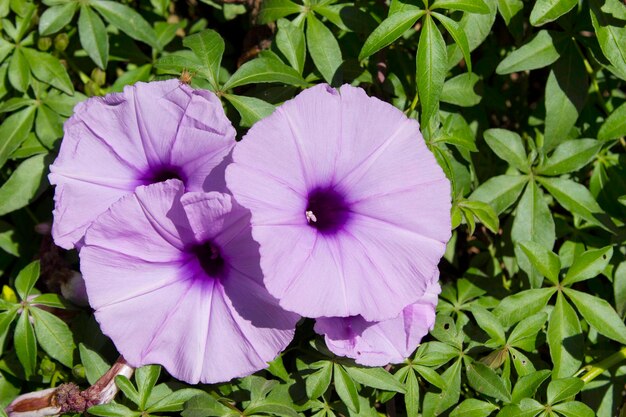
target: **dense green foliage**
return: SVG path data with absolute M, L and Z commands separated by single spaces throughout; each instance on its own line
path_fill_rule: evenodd
M 420 121 L 426 142 L 453 184 L 453 237 L 440 267 L 442 284 L 436 327 L 409 361 L 385 368 L 363 368 L 328 352 L 308 321 L 301 325 L 290 348 L 266 370 L 250 377 L 215 386 L 185 387 L 154 365 L 137 371 L 133 382 L 119 376 L 117 403 L 92 407 L 92 415 L 275 416 L 523 416 L 608 417 L 623 413 L 626 378 L 626 226 L 626 6 L 619 0 L 354 0 L 249 0 L 128 1 L 90 0 L 0 0 L 0 270 L 3 286 L 0 302 L 0 407 L 5 407 L 16 395 L 72 381 L 84 387 L 95 381 L 117 357 L 114 347 L 101 333 L 89 310 L 72 305 L 58 295 L 60 286 L 78 267 L 76 254 L 55 248 L 49 235 L 53 191 L 46 181 L 47 169 L 59 147 L 63 124 L 75 104 L 90 96 L 116 92 L 132 82 L 183 76 L 195 87 L 216 91 L 241 137 L 251 125 L 305 87 L 321 82 L 358 85 Z

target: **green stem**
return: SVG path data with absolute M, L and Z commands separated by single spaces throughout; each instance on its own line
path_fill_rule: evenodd
M 587 368 L 587 372 L 580 378 L 583 382 L 587 383 L 591 381 L 603 373 L 610 368 L 620 363 L 626 359 L 626 345 L 617 352 L 601 361 L 595 365 L 592 365 Z

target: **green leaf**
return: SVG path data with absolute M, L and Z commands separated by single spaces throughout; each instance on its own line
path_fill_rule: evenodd
M 324 361 L 319 369 L 315 372 L 311 374 L 305 379 L 306 391 L 307 395 L 310 399 L 314 399 L 318 398 L 324 394 L 330 385 L 332 377 L 333 365 L 331 361 Z
M 115 382 L 118 388 L 123 392 L 127 399 L 138 405 L 140 401 L 139 394 L 137 390 L 130 380 L 124 375 L 116 375 L 115 378 Z
M 615 270 L 613 280 L 613 286 L 616 309 L 621 318 L 626 312 L 626 261 L 622 261 L 619 265 Z
M 582 362 L 583 349 L 582 331 L 580 323 L 575 311 L 565 300 L 561 292 L 559 292 L 556 303 L 550 315 L 547 333 L 547 339 L 553 364 L 553 377 L 559 378 L 571 376 L 577 371 Z
M 75 346 L 73 340 L 73 336 L 67 324 L 57 317 L 50 313 L 41 309 L 31 306 L 30 311 L 34 321 L 34 327 L 38 342 L 43 349 L 51 357 L 57 360 L 66 366 L 71 368 L 73 364 L 73 353 Z
M 288 61 L 292 67 L 302 74 L 306 59 L 306 45 L 305 38 L 302 26 L 297 25 L 285 19 L 279 19 L 277 23 L 278 31 L 276 35 L 276 44 L 278 48 Z
M 477 391 L 488 396 L 507 402 L 511 402 L 511 396 L 506 387 L 501 377 L 497 375 L 495 371 L 487 366 L 479 362 L 474 362 L 466 367 L 466 373 L 468 382 L 471 387 Z
M 231 103 L 239 113 L 241 117 L 240 127 L 249 127 L 253 125 L 258 121 L 268 116 L 274 112 L 275 106 L 260 99 L 252 97 L 242 96 L 231 94 L 224 94 L 223 97 Z
M 334 376 L 334 381 L 335 389 L 339 397 L 348 408 L 358 413 L 360 408 L 357 389 L 355 384 L 351 377 L 347 373 L 342 366 L 338 364 L 333 364 Z
M 511 238 L 514 243 L 527 240 L 530 236 L 535 243 L 539 244 L 549 249 L 553 247 L 555 239 L 555 227 L 552 215 L 544 198 L 543 193 L 532 180 L 528 185 L 518 204 L 511 231 Z M 515 253 L 519 266 L 528 274 L 531 285 L 536 288 L 541 286 L 542 280 L 538 272 L 532 265 L 524 252 L 517 246 L 515 246 Z
M 535 349 L 535 342 L 548 317 L 547 313 L 540 312 L 524 319 L 519 322 L 509 336 L 506 343 L 511 346 L 517 347 L 530 352 Z
M 541 384 L 550 376 L 551 372 L 550 370 L 540 370 L 518 378 L 512 393 L 512 403 L 518 403 L 525 398 L 532 398 Z
M 38 193 L 47 182 L 42 183 L 48 167 L 45 154 L 40 154 L 32 157 L 21 163 L 4 184 L 0 188 L 0 216 L 22 208 L 26 206 L 36 198 Z
M 608 0 L 601 3 L 597 0 L 590 0 L 591 20 L 599 43 L 603 53 L 613 66 L 615 66 L 619 73 L 618 75 L 623 79 L 626 74 L 626 28 L 623 23 L 626 18 L 626 13 L 624 13 L 624 5 L 618 0 Z
M 424 366 L 435 367 L 443 365 L 459 355 L 459 350 L 448 344 L 435 341 L 423 343 L 419 346 L 416 357 L 414 362 Z
M 499 220 L 495 212 L 489 204 L 479 201 L 464 200 L 459 203 L 459 207 L 469 210 L 482 224 L 494 233 L 498 233 L 499 227 Z
M 536 177 L 542 186 L 559 202 L 559 204 L 572 213 L 581 217 L 591 223 L 610 231 L 613 225 L 610 219 L 606 218 L 605 214 L 589 191 L 584 185 L 568 179 L 558 178 Z
M 415 361 L 411 367 L 425 380 L 429 383 L 438 388 L 442 390 L 446 389 L 446 383 L 440 375 L 436 371 L 429 367 L 415 364 Z
M 232 415 L 232 410 L 218 401 L 212 396 L 205 393 L 194 397 L 187 402 L 184 409 L 181 414 L 184 417 L 201 417 L 212 416 L 218 417 Z
M 577 401 L 570 401 L 555 405 L 552 409 L 559 412 L 561 414 L 566 417 L 592 417 L 596 416 L 595 412 L 591 408 L 585 404 L 581 402 Z
M 21 270 L 15 280 L 15 288 L 17 292 L 22 300 L 26 300 L 38 279 L 40 275 L 40 261 L 33 261 Z
M 276 403 L 271 403 L 265 402 L 265 403 L 253 405 L 246 409 L 246 415 L 257 415 L 262 413 L 272 415 L 286 417 L 299 417 L 299 415 L 294 409 L 287 405 Z
M 568 378 L 556 379 L 550 382 L 547 388 L 547 398 L 548 404 L 553 405 L 574 396 L 584 388 L 584 382 L 580 378 L 572 377 Z
M 308 85 L 298 72 L 292 68 L 275 59 L 269 58 L 258 58 L 247 62 L 240 67 L 223 86 L 223 90 L 231 89 L 238 86 L 256 83 L 267 83 L 274 82 L 305 87 Z
M 84 365 L 87 381 L 92 385 L 109 370 L 110 366 L 97 351 L 91 349 L 82 343 L 79 343 L 79 351 L 81 363 Z
M 554 176 L 576 171 L 585 166 L 594 159 L 603 144 L 597 140 L 589 139 L 576 139 L 566 141 L 558 146 L 553 153 L 537 171 L 537 173 L 550 176 Z
M 571 285 L 574 283 L 593 278 L 600 274 L 607 266 L 613 254 L 613 249 L 610 245 L 601 249 L 591 250 L 585 252 L 575 258 L 574 262 L 568 271 L 562 283 L 564 285 Z
M 421 102 L 421 120 L 423 125 L 427 125 L 429 120 L 437 113 L 440 97 L 443 89 L 447 68 L 447 55 L 446 46 L 442 35 L 430 15 L 427 15 L 424 20 L 424 25 L 421 31 L 418 46 L 416 66 L 417 64 L 417 72 L 416 76 L 419 98 Z
M 219 86 L 219 76 L 222 58 L 225 48 L 225 44 L 223 38 L 216 32 L 210 29 L 185 37 L 183 41 L 184 46 L 191 49 L 200 61 L 204 67 L 208 69 L 207 75 L 212 86 L 217 90 Z
M 555 253 L 541 245 L 529 240 L 517 243 L 526 255 L 533 266 L 535 268 L 545 277 L 555 284 L 559 282 L 559 276 L 561 265 L 559 258 Z
M 303 7 L 289 0 L 264 0 L 257 19 L 259 24 L 265 24 L 295 13 L 299 13 L 303 11 Z
M 501 75 L 516 72 L 542 68 L 556 62 L 560 55 L 557 46 L 561 40 L 561 37 L 545 30 L 540 30 L 533 39 L 518 49 L 510 53 L 496 68 L 496 73 Z
M 546 86 L 545 97 L 546 116 L 545 121 L 544 148 L 549 149 L 566 139 L 574 126 L 588 94 L 588 78 L 584 63 L 579 53 L 575 51 L 573 46 L 569 46 L 553 66 L 550 72 Z
M 146 403 L 159 377 L 162 368 L 158 365 L 149 365 L 138 368 L 135 372 L 135 378 L 139 395 L 138 402 L 137 404 L 141 410 L 145 409 Z
M 520 0 L 498 0 L 498 9 L 505 22 L 508 27 L 512 20 L 524 7 L 524 3 Z
M 412 6 L 403 11 L 391 14 L 384 20 L 380 24 L 367 38 L 359 54 L 359 60 L 366 58 L 383 48 L 391 44 L 414 25 L 418 19 L 426 13 L 425 11 Z
M 488 402 L 472 398 L 470 398 L 465 400 L 461 403 L 450 413 L 450 417 L 485 417 L 489 416 L 492 412 L 498 408 L 497 406 Z
M 523 172 L 529 172 L 530 166 L 526 153 L 522 139 L 517 133 L 503 129 L 489 129 L 484 132 L 485 141 L 498 157 L 509 163 L 514 167 Z
M 185 403 L 196 396 L 203 393 L 202 390 L 190 388 L 186 388 L 173 392 L 162 398 L 155 403 L 151 405 L 147 411 L 150 413 L 161 412 L 174 412 L 183 410 Z
M 103 22 L 93 10 L 87 5 L 82 4 L 78 24 L 79 34 L 81 45 L 93 61 L 102 69 L 106 69 L 109 56 L 109 41 L 105 26 Z
M 509 326 L 518 322 L 524 318 L 537 313 L 543 309 L 556 291 L 554 287 L 548 288 L 532 289 L 519 292 L 504 298 L 493 311 L 494 315 L 499 318 L 501 323 L 505 326 Z
M 30 48 L 22 48 L 21 50 L 29 63 L 32 74 L 39 80 L 51 85 L 69 95 L 74 94 L 74 88 L 67 72 L 61 63 L 58 58 L 46 53 L 40 52 Z
M 350 377 L 355 381 L 363 385 L 382 390 L 404 393 L 405 389 L 402 384 L 383 368 L 346 367 L 344 368 Z
M 332 85 L 336 85 L 341 79 L 340 68 L 343 61 L 342 54 L 337 40 L 331 31 L 311 13 L 307 17 L 306 41 L 312 60 L 326 82 Z
M 606 140 L 611 140 L 626 136 L 626 103 L 624 103 L 612 112 L 611 112 L 602 125 L 598 133 L 598 139 L 603 141 Z
M 536 400 L 529 398 L 523 398 L 518 405 L 510 405 L 505 407 L 498 413 L 498 417 L 535 417 L 544 410 L 544 406 Z
M 38 306 L 46 306 L 60 309 L 64 309 L 68 308 L 67 302 L 59 295 L 51 293 L 43 294 L 35 296 L 31 301 L 31 305 Z
M 481 101 L 482 97 L 475 93 L 475 86 L 480 80 L 479 76 L 473 73 L 464 73 L 445 81 L 440 101 L 464 107 L 470 107 L 476 105 Z
M 486 38 L 490 35 L 492 27 L 495 21 L 497 13 L 497 5 L 495 1 L 491 0 L 486 3 L 489 9 L 489 14 L 464 13 L 459 23 L 459 27 L 460 31 L 464 32 L 467 38 L 470 52 L 475 49 L 484 42 Z M 448 69 L 456 66 L 463 56 L 463 54 L 459 46 L 455 43 L 448 47 Z
M 477 304 L 472 304 L 471 311 L 480 328 L 484 330 L 498 345 L 504 345 L 506 341 L 504 330 L 497 317 L 484 308 Z
M 14 321 L 19 309 L 18 304 L 6 311 L 0 313 L 0 355 L 2 355 L 4 348 L 4 342 L 8 334 L 11 323 Z
M 39 31 L 42 36 L 47 36 L 56 33 L 70 23 L 80 3 L 72 1 L 61 5 L 51 7 L 44 11 L 39 20 Z
M 15 45 L 1 38 L 0 39 L 0 63 L 4 62 L 4 61 L 15 49 Z M 7 73 L 3 74 L 2 79 L 4 79 L 6 75 L 6 74 Z M 5 69 L 6 71 L 6 66 Z
M 517 201 L 528 181 L 528 177 L 524 176 L 501 175 L 490 178 L 479 186 L 468 198 L 473 201 L 481 201 L 490 205 L 498 216 Z
M 1 249 L 10 254 L 17 257 L 20 253 L 20 245 L 16 238 L 16 229 L 8 223 L 0 220 L 0 249 Z
M 626 344 L 626 326 L 623 321 L 608 302 L 603 299 L 569 288 L 565 288 L 564 292 L 577 307 L 579 312 L 588 323 L 601 334 L 613 340 Z
M 134 411 L 123 405 L 114 403 L 110 403 L 108 404 L 102 404 L 91 407 L 86 411 L 91 415 L 106 417 L 133 417 L 140 416 L 142 412 Z
M 427 392 L 424 397 L 424 403 L 422 413 L 425 416 L 434 416 L 439 415 L 452 406 L 458 403 L 460 397 L 461 387 L 461 373 L 462 359 L 459 358 L 449 367 L 443 372 L 442 377 L 446 382 L 447 389 L 443 390 L 441 393 Z
M 47 106 L 42 104 L 38 106 L 35 124 L 35 130 L 38 138 L 40 139 L 41 143 L 49 148 L 53 148 L 55 141 L 63 136 L 63 118 Z
M 24 369 L 25 376 L 28 380 L 35 372 L 37 361 L 37 349 L 34 331 L 29 319 L 29 315 L 27 310 L 24 310 L 18 319 L 14 334 L 14 344 L 17 356 Z
M 530 23 L 534 26 L 540 26 L 546 23 L 551 22 L 568 12 L 578 4 L 578 0 L 537 0 L 530 14 Z
M 137 12 L 131 8 L 121 3 L 115 1 L 101 0 L 90 0 L 90 4 L 108 21 L 135 40 L 144 42 L 156 49 L 159 48 L 158 40 L 155 32 L 148 22 Z
M 404 396 L 404 400 L 408 416 L 417 416 L 419 409 L 419 396 L 420 398 L 419 384 L 415 373 L 413 369 L 409 368 L 407 374 L 405 384 L 406 395 Z
M 490 9 L 487 5 L 483 0 L 437 0 L 430 6 L 430 10 L 435 10 L 441 8 L 451 10 L 457 10 L 469 12 L 471 13 L 486 14 L 490 13 Z
M 22 51 L 29 48 L 17 47 L 12 54 L 9 66 L 8 77 L 11 84 L 14 88 L 22 92 L 25 92 L 30 84 L 30 70 L 29 65 Z

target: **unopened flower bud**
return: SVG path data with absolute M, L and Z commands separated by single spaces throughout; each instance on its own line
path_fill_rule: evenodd
M 61 33 L 57 35 L 56 36 L 54 40 L 54 46 L 57 51 L 64 51 L 67 47 L 69 43 L 69 38 L 67 34 L 65 33 Z
M 49 37 L 42 37 L 38 39 L 37 45 L 38 49 L 42 51 L 46 51 L 50 49 L 52 45 L 52 39 Z
M 94 82 L 95 84 L 99 86 L 103 86 L 105 84 L 106 80 L 106 72 L 105 72 L 99 68 L 94 68 L 91 74 L 91 78 Z

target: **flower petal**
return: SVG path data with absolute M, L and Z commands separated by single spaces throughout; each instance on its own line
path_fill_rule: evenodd
M 358 363 L 367 366 L 382 366 L 392 363 L 400 363 L 410 356 L 415 350 L 423 338 L 434 325 L 435 317 L 435 309 L 440 288 L 437 273 L 424 295 L 419 301 L 406 307 L 396 318 L 379 322 L 368 322 L 360 316 L 343 318 L 335 317 L 317 318 L 315 326 L 315 331 L 325 336 L 327 347 L 335 354 L 352 358 Z

